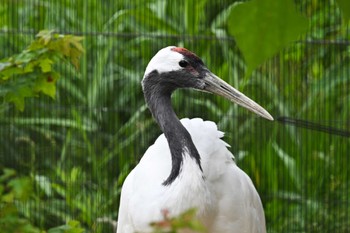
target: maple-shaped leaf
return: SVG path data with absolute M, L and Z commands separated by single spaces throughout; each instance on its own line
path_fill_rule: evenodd
M 79 61 L 84 50 L 81 41 L 84 38 L 72 35 L 63 35 L 55 33 L 52 31 L 45 30 L 38 33 L 35 40 L 24 50 L 20 53 L 4 59 L 0 60 L 0 97 L 6 102 L 13 102 L 19 111 L 24 111 L 25 98 L 37 96 L 41 93 L 49 96 L 54 99 L 56 92 L 56 81 L 59 77 L 59 73 L 55 71 L 55 64 L 59 61 L 69 61 L 77 70 L 79 67 Z
M 53 62 L 52 60 L 48 58 L 43 58 L 45 59 L 40 60 L 39 66 L 41 67 L 42 72 L 47 73 L 45 72 L 50 72 L 52 70 L 52 66 Z
M 49 96 L 54 99 L 55 99 L 56 91 L 56 84 L 52 74 L 48 74 L 48 75 L 37 79 L 34 85 L 35 85 L 33 89 L 34 89 L 34 91 L 38 93 L 42 92 L 44 94 Z
M 69 40 L 72 46 L 76 48 L 79 52 L 83 53 L 84 51 L 84 49 L 81 43 L 82 43 L 83 38 L 84 39 L 83 37 L 75 36 L 68 36 L 66 37 L 70 39 Z
M 40 39 L 38 40 L 41 42 L 45 45 L 46 45 L 51 41 L 53 36 L 52 35 L 54 34 L 54 30 L 43 30 L 41 31 L 35 36 Z
M 26 97 L 31 97 L 35 96 L 35 94 L 31 88 L 27 86 L 25 86 L 20 88 L 19 88 L 12 92 L 8 92 L 5 96 L 5 101 L 14 103 L 17 109 L 18 109 L 21 111 L 23 111 L 24 110 L 25 100 Z
M 237 4 L 233 7 L 230 13 L 229 20 L 228 31 L 234 38 L 245 59 L 247 66 L 247 75 L 250 75 L 251 72 L 265 61 L 292 42 L 298 39 L 301 34 L 307 31 L 308 24 L 308 20 L 300 14 L 297 10 L 293 0 L 253 0 L 253 1 Z

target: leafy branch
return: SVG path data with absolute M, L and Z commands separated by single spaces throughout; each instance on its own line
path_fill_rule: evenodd
M 172 218 L 169 217 L 169 212 L 165 209 L 162 214 L 164 219 L 162 221 L 151 223 L 152 228 L 153 226 L 153 232 L 151 233 L 176 233 L 180 231 L 181 230 L 190 230 L 196 232 L 205 232 L 205 228 L 196 218 L 196 212 L 197 212 L 195 208 L 192 208 L 179 215 L 178 217 Z
M 1 232 L 14 233 L 45 233 L 46 231 L 41 230 L 35 226 L 24 216 L 23 217 L 18 208 L 17 204 L 21 203 L 24 204 L 29 200 L 34 198 L 33 196 L 34 192 L 33 181 L 30 176 L 18 176 L 15 170 L 6 168 L 0 170 L 0 226 Z M 69 220 L 66 224 L 57 227 L 51 228 L 46 233 L 81 233 L 85 230 L 80 226 L 80 222 L 73 220 Z
M 35 40 L 23 51 L 19 54 L 0 60 L 0 97 L 4 103 L 14 103 L 17 109 L 23 112 L 25 103 L 25 98 L 32 97 L 36 97 L 41 93 L 54 99 L 56 92 L 56 82 L 60 76 L 58 72 L 54 68 L 54 64 L 62 60 L 71 63 L 78 71 L 79 67 L 79 60 L 84 51 L 81 42 L 83 38 L 78 36 L 57 34 L 53 31 L 43 30 L 38 33 Z

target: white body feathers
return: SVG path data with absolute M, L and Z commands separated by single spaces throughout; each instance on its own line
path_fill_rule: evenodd
M 196 162 L 189 156 L 185 156 L 180 174 L 172 184 L 166 186 L 162 185 L 170 173 L 172 164 L 170 152 L 167 141 L 163 134 L 159 136 L 155 143 L 149 147 L 140 162 L 132 171 L 125 180 L 122 190 L 119 213 L 117 233 L 142 233 L 151 232 L 150 222 L 163 220 L 162 210 L 167 210 L 170 216 L 176 216 L 190 208 L 197 208 L 198 217 L 210 233 L 266 233 L 265 219 L 261 202 L 258 194 L 250 178 L 233 162 L 233 156 L 227 148 L 227 144 L 220 139 L 224 135 L 217 128 L 215 123 L 197 118 L 195 119 L 182 119 L 181 122 L 190 134 L 195 145 L 201 157 L 202 172 Z

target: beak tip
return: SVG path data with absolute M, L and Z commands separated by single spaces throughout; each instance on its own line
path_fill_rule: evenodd
M 270 115 L 268 119 L 267 117 L 268 120 L 273 121 L 274 121 L 274 118 Z
M 274 118 L 270 115 L 272 114 L 268 113 L 264 108 L 262 112 L 261 111 L 259 115 L 264 118 L 271 121 L 274 121 Z
M 271 121 L 274 121 L 274 119 L 269 113 L 265 118 Z

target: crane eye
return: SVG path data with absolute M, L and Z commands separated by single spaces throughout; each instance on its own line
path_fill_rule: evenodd
M 188 66 L 189 63 L 187 61 L 183 60 L 182 59 L 179 63 L 179 66 L 185 68 L 187 66 Z

